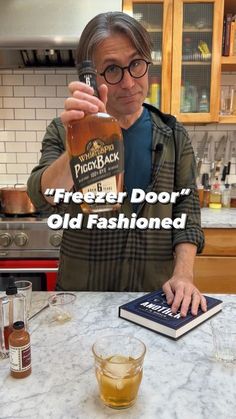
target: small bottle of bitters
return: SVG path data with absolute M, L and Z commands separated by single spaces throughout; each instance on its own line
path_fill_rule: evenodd
M 13 331 L 9 337 L 9 346 L 10 368 L 10 372 L 12 377 L 17 378 L 25 378 L 31 374 L 31 354 L 30 337 L 29 333 L 25 329 L 25 325 L 23 321 L 18 321 L 13 324 Z

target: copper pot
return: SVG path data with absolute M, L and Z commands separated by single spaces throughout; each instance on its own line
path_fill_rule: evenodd
M 26 186 L 19 186 L 15 185 L 11 187 L 3 187 L 0 189 L 1 211 L 2 213 L 11 215 L 12 214 L 31 214 L 36 212 L 36 209 L 33 204 L 28 195 Z

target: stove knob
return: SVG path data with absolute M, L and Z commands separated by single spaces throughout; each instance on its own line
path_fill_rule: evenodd
M 16 245 L 16 246 L 21 247 L 22 247 L 26 245 L 28 241 L 28 236 L 24 233 L 23 232 L 16 234 L 14 237 L 14 241 Z
M 55 234 L 54 234 L 50 237 L 50 241 L 49 239 L 51 245 L 55 247 L 59 247 L 61 243 L 62 239 L 62 235 L 57 233 Z
M 12 238 L 10 234 L 8 233 L 1 233 L 0 236 L 0 246 L 7 247 L 11 244 L 12 240 Z

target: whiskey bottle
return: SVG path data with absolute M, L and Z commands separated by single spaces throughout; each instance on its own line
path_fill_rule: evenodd
M 123 141 L 122 132 L 117 120 L 113 117 L 106 113 L 99 112 L 95 114 L 87 114 L 80 120 L 69 122 L 67 129 L 67 147 L 70 158 L 70 166 L 75 189 L 82 192 L 83 196 L 89 192 L 93 193 L 95 197 L 100 193 L 103 193 L 105 197 L 108 193 L 113 193 L 116 197 L 118 193 L 123 191 L 123 182 L 124 160 Z M 83 61 L 78 68 L 79 80 L 93 87 L 96 97 L 98 93 L 96 82 L 96 72 L 91 61 Z M 100 204 L 95 203 L 91 204 L 83 202 L 81 206 L 83 213 L 95 213 L 105 211 L 118 210 L 119 204 L 111 204 L 107 202 Z

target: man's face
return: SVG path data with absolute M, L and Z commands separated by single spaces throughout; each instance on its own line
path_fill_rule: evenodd
M 117 85 L 111 85 L 107 83 L 103 76 L 98 75 L 97 79 L 98 85 L 106 84 L 108 88 L 108 100 L 106 108 L 109 113 L 119 119 L 123 116 L 138 114 L 147 95 L 148 89 L 148 73 L 138 79 L 131 76 L 127 70 L 125 70 L 123 79 Z M 113 34 L 101 43 L 94 54 L 94 60 L 98 73 L 102 73 L 109 65 L 116 64 L 122 67 L 129 65 L 131 61 L 138 58 L 142 58 L 133 45 L 127 36 L 120 34 Z

